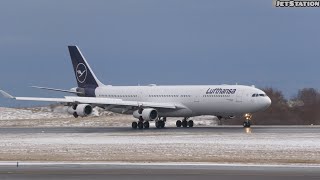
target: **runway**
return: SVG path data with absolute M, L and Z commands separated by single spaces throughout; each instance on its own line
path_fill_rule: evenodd
M 18 168 L 13 164 L 11 165 L 0 165 L 0 179 L 9 179 L 16 180 L 21 179 L 25 180 L 44 179 L 75 179 L 79 180 L 96 179 L 109 179 L 118 180 L 131 179 L 144 180 L 148 179 L 159 180 L 183 179 L 184 180 L 194 179 L 201 180 L 213 179 L 226 180 L 232 179 L 245 180 L 254 180 L 258 179 L 263 180 L 284 180 L 282 179 L 298 180 L 302 179 L 307 180 L 320 179 L 320 167 L 297 167 L 275 166 L 244 166 L 212 165 L 196 165 L 162 164 L 41 164 L 25 165 L 21 164 Z
M 114 134 L 121 133 L 144 133 L 148 135 L 150 133 L 155 133 L 159 132 L 164 134 L 168 132 L 171 133 L 224 133 L 228 134 L 233 133 L 256 133 L 254 134 L 263 133 L 275 133 L 280 134 L 295 133 L 293 134 L 302 133 L 311 133 L 320 134 L 320 126 L 254 126 L 250 128 L 244 128 L 240 126 L 217 126 L 215 127 L 201 127 L 185 128 L 167 127 L 163 129 L 156 129 L 154 128 L 138 130 L 138 129 L 134 130 L 129 127 L 38 127 L 34 128 L 26 127 L 11 127 L 7 128 L 1 127 L 0 130 L 0 134 L 14 134 L 37 133 L 59 133 L 57 134 L 66 133 L 116 133 Z

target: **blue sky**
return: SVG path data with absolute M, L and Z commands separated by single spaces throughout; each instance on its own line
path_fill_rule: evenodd
M 59 97 L 66 94 L 55 93 L 29 88 L 32 85 L 46 86 L 65 89 L 75 87 L 76 83 L 66 45 L 74 44 L 78 45 L 98 77 L 103 83 L 116 85 L 159 84 L 237 84 L 255 85 L 259 87 L 273 87 L 283 91 L 287 97 L 291 97 L 300 89 L 306 87 L 320 88 L 319 68 L 320 64 L 320 34 L 320 25 L 319 21 L 320 9 L 305 8 L 285 9 L 272 7 L 272 0 L 213 1 L 209 0 L 113 0 L 109 1 L 101 0 L 84 1 L 78 0 L 58 1 L 40 0 L 18 1 L 0 1 L 0 88 L 8 91 L 14 95 L 25 96 L 34 96 Z M 0 97 L 0 106 L 23 106 L 31 103 L 15 103 Z

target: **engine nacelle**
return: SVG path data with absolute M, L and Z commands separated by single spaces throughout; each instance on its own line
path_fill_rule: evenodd
M 92 106 L 88 104 L 77 104 L 79 105 L 69 107 L 67 111 L 68 111 L 68 113 L 72 114 L 76 117 L 78 116 L 83 117 L 87 116 L 91 114 L 93 110 Z
M 145 109 L 137 110 L 133 112 L 133 116 L 136 118 L 140 119 L 141 118 L 146 121 L 153 121 L 157 119 L 158 117 L 158 113 L 156 109 L 151 108 L 147 108 Z

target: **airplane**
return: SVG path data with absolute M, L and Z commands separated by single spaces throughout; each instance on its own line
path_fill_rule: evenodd
M 68 46 L 69 51 L 78 87 L 67 90 L 44 87 L 32 86 L 36 88 L 73 94 L 77 96 L 66 96 L 63 98 L 23 97 L 15 97 L 2 90 L 0 92 L 4 97 L 17 100 L 55 102 L 62 103 L 68 107 L 68 113 L 72 114 L 75 118 L 89 116 L 92 112 L 94 107 L 99 107 L 112 112 L 126 114 L 132 114 L 137 120 L 132 122 L 132 129 L 148 129 L 150 126 L 150 121 L 155 121 L 156 128 L 164 128 L 168 117 L 181 117 L 182 119 L 176 121 L 176 127 L 194 127 L 194 122 L 188 118 L 197 116 L 208 115 L 216 116 L 219 119 L 230 119 L 239 116 L 244 116 L 245 120 L 242 127 L 250 127 L 251 123 L 252 113 L 266 110 L 271 104 L 271 99 L 261 90 L 253 86 L 237 85 L 173 85 L 159 86 L 155 84 L 151 84 L 146 86 L 119 86 L 105 85 L 98 80 L 88 63 L 77 46 Z

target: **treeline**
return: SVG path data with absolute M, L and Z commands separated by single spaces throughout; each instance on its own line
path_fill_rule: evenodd
M 312 88 L 307 88 L 299 90 L 295 97 L 290 99 L 286 99 L 281 91 L 271 88 L 263 89 L 270 98 L 271 98 L 272 102 L 271 106 L 263 112 L 258 112 L 253 114 L 252 123 L 256 125 L 312 125 L 320 125 L 320 93 L 316 89 Z M 242 124 L 245 118 L 234 118 L 236 119 L 223 120 L 221 124 Z

